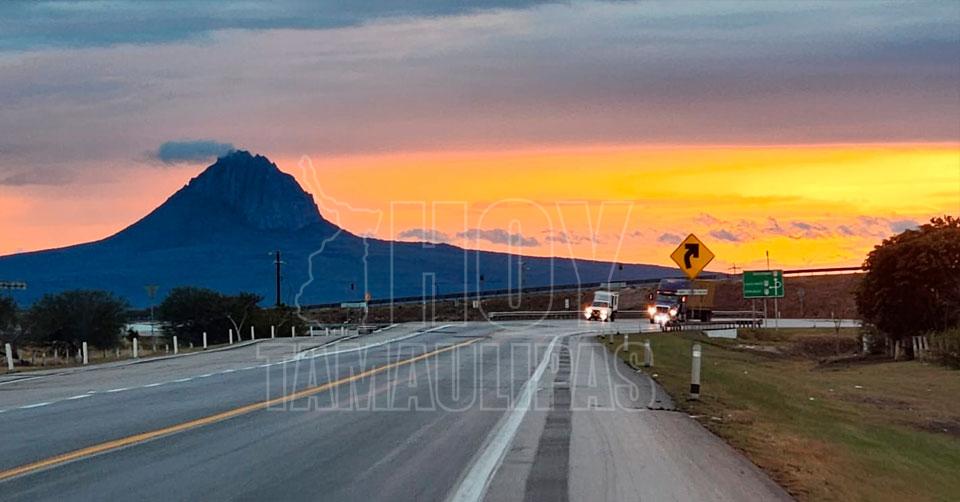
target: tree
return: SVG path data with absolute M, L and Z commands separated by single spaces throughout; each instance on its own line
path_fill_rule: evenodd
M 17 321 L 17 306 L 15 301 L 12 297 L 6 296 L 0 296 L 0 340 L 12 342 L 15 337 L 15 333 Z
M 160 320 L 165 323 L 165 332 L 170 335 L 175 335 L 182 341 L 200 342 L 203 332 L 208 332 L 208 343 L 221 343 L 227 341 L 229 328 L 242 337 L 244 327 L 261 312 L 258 304 L 263 298 L 253 293 L 242 293 L 235 295 L 225 295 L 209 289 L 193 287 L 177 287 L 172 290 L 159 306 L 158 313 Z
M 232 325 L 236 333 L 242 336 L 243 330 L 248 320 L 259 314 L 260 309 L 258 305 L 263 298 L 261 296 L 251 293 L 240 293 L 237 295 L 224 297 L 224 313 Z
M 856 294 L 857 307 L 864 319 L 892 338 L 897 339 L 942 330 L 960 325 L 960 217 L 935 218 L 916 229 L 910 229 L 885 240 L 871 251 L 863 265 L 866 272 Z
M 126 322 L 127 302 L 109 292 L 94 290 L 73 290 L 55 294 L 46 294 L 29 309 L 26 318 L 26 323 L 33 338 L 38 341 L 47 342 L 64 341 L 76 349 L 84 341 L 98 348 L 112 348 L 119 343 L 122 329 Z
M 203 332 L 207 332 L 211 342 L 216 343 L 227 338 L 228 322 L 224 314 L 224 297 L 219 293 L 208 289 L 193 287 L 177 287 L 172 290 L 158 307 L 158 318 L 165 323 L 164 331 L 169 335 L 176 335 L 180 340 L 197 342 Z

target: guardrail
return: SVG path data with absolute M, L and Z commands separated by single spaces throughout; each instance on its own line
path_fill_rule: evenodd
M 759 328 L 763 327 L 764 321 L 761 319 L 754 320 L 750 319 L 734 319 L 726 321 L 719 321 L 683 323 L 667 326 L 662 326 L 662 331 L 668 332 L 683 331 L 699 331 L 715 329 L 752 328 Z

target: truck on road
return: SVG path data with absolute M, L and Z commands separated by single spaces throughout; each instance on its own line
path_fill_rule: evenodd
M 651 325 L 655 323 L 664 326 L 670 326 L 693 320 L 708 322 L 712 319 L 715 282 L 704 280 L 670 279 L 663 279 L 659 283 L 656 291 L 648 295 L 647 311 Z
M 594 293 L 593 302 L 584 309 L 584 317 L 588 320 L 595 320 L 609 322 L 614 322 L 619 308 L 619 293 L 611 291 L 599 290 Z

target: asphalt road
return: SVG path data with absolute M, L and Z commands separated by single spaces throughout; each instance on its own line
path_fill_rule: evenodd
M 593 332 L 612 326 L 572 321 L 473 323 L 442 326 L 402 325 L 386 332 L 322 347 L 319 339 L 265 341 L 236 349 L 140 364 L 83 370 L 0 384 L 0 422 L 8 439 L 0 444 L 0 497 L 4 500 L 188 500 L 759 500 L 787 499 L 786 494 L 744 458 L 684 414 L 672 411 L 672 402 L 647 376 L 631 371 L 594 342 Z

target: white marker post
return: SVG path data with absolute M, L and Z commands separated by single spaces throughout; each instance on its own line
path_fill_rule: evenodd
M 228 342 L 231 346 L 234 342 L 233 341 L 233 331 L 234 330 L 230 329 L 228 331 Z
M 327 327 L 325 329 L 325 336 L 329 336 L 330 334 L 330 329 L 331 328 Z
M 5 355 L 7 362 L 8 371 L 14 371 L 14 364 L 12 354 L 12 348 L 10 343 L 5 343 Z
M 173 345 L 173 352 L 174 354 L 178 354 L 178 339 L 176 335 L 174 335 L 172 339 Z
M 252 324 L 250 327 L 250 337 L 251 341 L 255 340 L 255 328 Z
M 275 337 L 275 326 L 273 325 L 271 325 L 271 339 L 274 339 Z
M 134 337 L 132 340 L 132 357 L 135 359 L 139 358 L 139 347 L 138 337 Z
M 88 358 L 88 345 L 86 341 L 82 342 L 82 363 L 83 365 L 87 365 L 89 361 Z
M 690 398 L 694 400 L 699 400 L 700 396 L 701 349 L 700 344 L 694 344 L 692 350 L 692 366 L 690 392 Z
M 309 336 L 312 337 L 314 336 L 314 329 L 312 325 L 309 328 Z
M 291 326 L 291 338 L 296 338 L 296 328 L 295 326 Z
M 649 340 L 645 340 L 643 345 L 644 347 L 644 367 L 653 367 L 654 363 L 653 353 L 651 345 Z
M 208 341 L 207 332 L 203 332 L 202 334 L 202 338 L 203 348 L 205 351 L 208 347 Z

